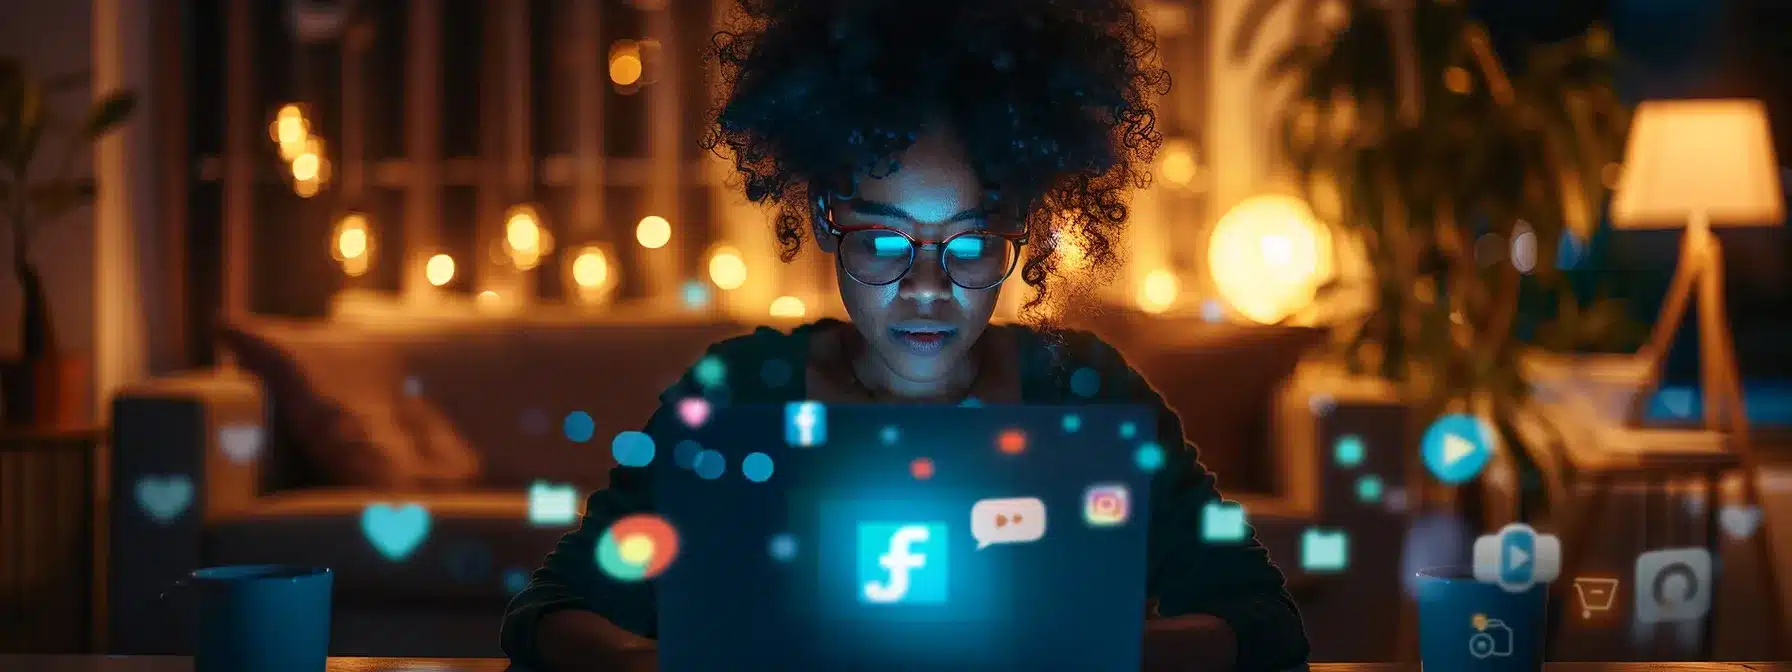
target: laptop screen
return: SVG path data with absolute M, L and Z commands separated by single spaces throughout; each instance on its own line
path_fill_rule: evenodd
M 661 664 L 668 669 L 707 669 L 751 655 L 769 665 L 864 665 L 868 659 L 893 668 L 950 665 L 1005 666 L 1076 663 L 1071 669 L 1136 669 L 1144 608 L 1144 562 L 1150 478 L 1163 459 L 1148 411 L 1132 407 L 895 407 L 797 405 L 719 409 L 682 450 L 692 459 L 670 461 L 656 470 L 657 506 L 681 535 L 681 557 L 659 579 Z M 728 641 L 732 658 L 702 651 Z

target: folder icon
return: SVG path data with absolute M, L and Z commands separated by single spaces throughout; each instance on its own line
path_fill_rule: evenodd
M 1245 541 L 1249 536 L 1245 510 L 1241 504 L 1216 500 L 1208 502 L 1204 507 L 1202 521 L 1202 540 L 1209 543 L 1233 543 Z
M 1330 573 L 1344 571 L 1348 565 L 1348 538 L 1346 533 L 1340 530 L 1323 530 L 1316 528 L 1309 528 L 1303 532 L 1301 557 L 1303 570 L 1315 573 Z

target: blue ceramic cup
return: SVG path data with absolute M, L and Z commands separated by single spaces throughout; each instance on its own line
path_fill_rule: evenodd
M 195 672 L 233 672 L 249 670 L 260 672 L 322 672 L 326 667 L 331 616 L 333 574 L 329 569 L 275 565 L 237 565 L 205 568 L 192 572 L 186 582 L 196 603 L 198 622 L 195 661 Z
M 1415 582 L 1419 621 L 1420 658 L 1425 672 L 1534 672 L 1542 670 L 1548 585 L 1539 584 L 1517 593 L 1510 592 L 1496 584 L 1475 580 L 1471 567 L 1448 567 L 1418 571 Z

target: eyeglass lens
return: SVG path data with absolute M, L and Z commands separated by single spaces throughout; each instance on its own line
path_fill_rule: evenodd
M 916 256 L 916 244 L 910 239 L 894 231 L 872 229 L 847 232 L 841 237 L 840 258 L 846 272 L 857 281 L 869 285 L 884 285 L 898 281 L 909 272 Z M 956 285 L 969 289 L 985 289 L 1001 283 L 1014 265 L 1015 249 L 1008 239 L 996 235 L 972 232 L 954 236 L 944 243 L 938 253 L 946 275 Z

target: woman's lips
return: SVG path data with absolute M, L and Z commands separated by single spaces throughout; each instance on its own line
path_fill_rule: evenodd
M 916 330 L 891 329 L 890 334 L 892 339 L 913 354 L 921 356 L 929 356 L 938 354 L 952 340 L 956 337 L 955 331 Z

